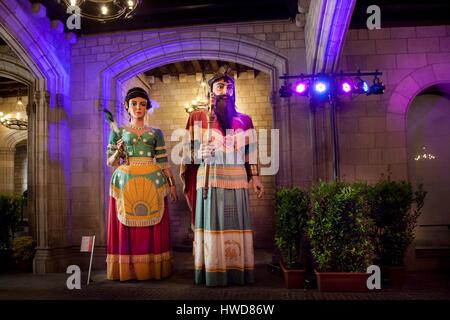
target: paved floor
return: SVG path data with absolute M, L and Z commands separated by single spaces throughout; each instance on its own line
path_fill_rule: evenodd
M 0 274 L 0 300 L 19 300 L 23 299 L 54 300 L 106 299 L 110 300 L 122 299 L 143 300 L 141 299 L 186 300 L 450 300 L 450 275 L 445 273 L 409 273 L 407 282 L 402 289 L 383 284 L 382 290 L 376 292 L 358 293 L 329 293 L 319 292 L 316 288 L 312 278 L 308 289 L 286 289 L 282 279 L 279 274 L 270 272 L 266 264 L 272 260 L 270 252 L 257 250 L 255 254 L 256 270 L 255 276 L 256 280 L 255 284 L 244 286 L 231 286 L 223 288 L 208 288 L 204 286 L 198 286 L 193 283 L 192 256 L 188 253 L 174 252 L 176 270 L 170 278 L 159 281 L 152 280 L 143 282 L 133 281 L 126 282 L 110 281 L 106 280 L 105 271 L 95 271 L 91 277 L 94 282 L 89 285 L 85 285 L 85 273 L 82 282 L 82 288 L 78 290 L 68 290 L 66 286 L 67 274 L 62 273 L 58 274 L 35 275 L 30 273 L 6 273 Z

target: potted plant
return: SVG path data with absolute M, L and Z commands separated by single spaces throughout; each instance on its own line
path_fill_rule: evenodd
M 309 196 L 307 192 L 298 188 L 290 188 L 288 189 L 282 189 L 276 193 L 276 227 L 275 242 L 281 256 L 280 263 L 282 269 L 285 282 L 287 288 L 299 288 L 303 286 L 305 269 L 301 259 L 301 254 L 302 238 L 305 232 L 304 231 L 306 224 L 309 206 Z
M 311 213 L 307 225 L 308 234 L 311 246 L 311 252 L 316 264 L 316 274 L 319 291 L 367 291 L 367 267 L 372 264 L 373 252 L 373 246 L 370 236 L 372 221 L 368 215 L 367 202 L 365 197 L 366 185 L 361 183 L 350 185 L 338 181 L 330 182 L 321 181 L 311 188 Z
M 389 178 L 381 180 L 368 190 L 368 194 L 371 216 L 374 222 L 373 235 L 377 263 L 381 265 L 383 271 L 394 285 L 402 285 L 405 279 L 406 269 L 404 263 L 404 258 L 407 250 L 414 238 L 414 229 L 423 206 L 426 193 L 423 189 L 423 185 L 419 185 L 417 190 L 413 191 L 411 183 L 404 181 L 393 181 Z
M 4 195 L 0 195 L 0 271 L 6 271 L 9 267 L 11 260 L 11 255 L 12 251 L 11 246 L 11 241 L 17 228 L 19 224 L 19 220 L 20 216 L 18 208 L 19 203 L 9 196 Z
M 32 271 L 32 263 L 36 250 L 36 243 L 31 236 L 23 236 L 16 238 L 13 242 L 13 256 L 16 262 L 16 264 L 19 270 L 26 271 L 28 272 Z

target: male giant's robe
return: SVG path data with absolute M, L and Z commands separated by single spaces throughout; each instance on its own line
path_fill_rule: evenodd
M 197 152 L 201 143 L 206 143 L 207 115 L 205 111 L 196 111 L 190 115 L 186 126 L 187 132 L 184 140 L 183 151 L 183 162 L 180 173 L 184 186 L 183 190 L 192 213 L 191 225 L 194 233 L 195 279 L 196 284 L 204 283 L 208 286 L 223 286 L 229 283 L 245 284 L 254 282 L 254 262 L 252 222 L 250 214 L 248 188 L 249 184 L 248 164 L 257 162 L 257 143 L 252 120 L 248 115 L 240 113 L 236 114 L 232 122 L 232 132 L 225 132 L 221 129 L 217 117 L 211 125 L 212 139 L 217 146 L 214 158 L 210 160 L 208 198 L 203 200 L 203 191 L 205 184 L 205 162 L 198 158 Z

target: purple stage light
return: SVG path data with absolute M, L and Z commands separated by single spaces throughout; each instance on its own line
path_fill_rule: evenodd
M 297 84 L 296 83 L 295 91 L 300 94 L 304 93 L 306 90 L 306 84 L 301 82 Z
M 343 82 L 341 87 L 343 92 L 345 93 L 349 93 L 351 91 L 351 87 L 350 83 L 347 82 Z

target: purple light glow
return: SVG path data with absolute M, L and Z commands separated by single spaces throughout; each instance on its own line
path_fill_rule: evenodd
M 348 82 L 344 82 L 342 85 L 342 88 L 343 92 L 348 93 L 351 91 L 351 86 Z
M 305 92 L 306 88 L 306 85 L 304 83 L 301 83 L 297 84 L 295 89 L 297 93 L 301 93 L 300 94 Z

